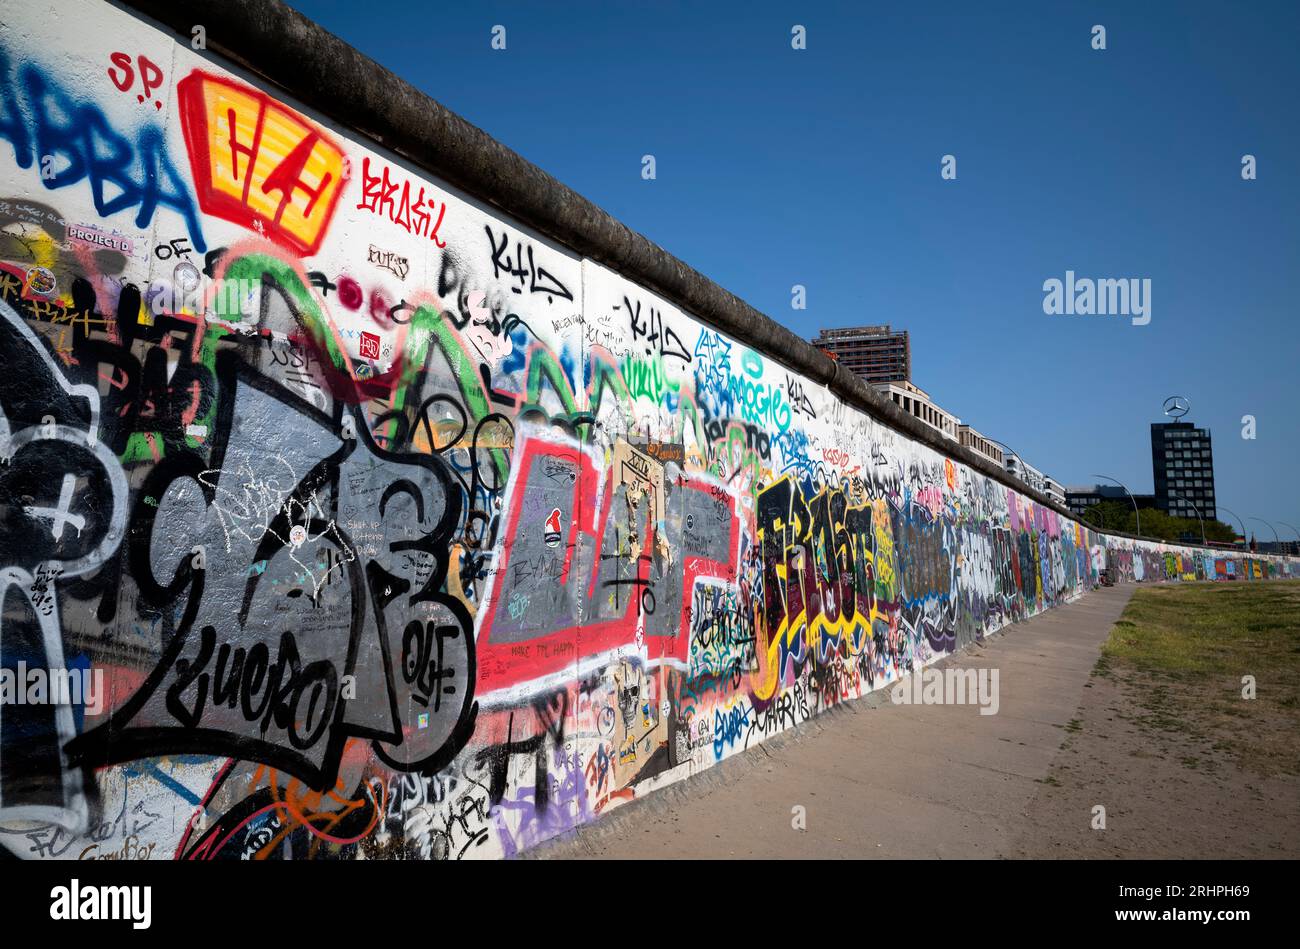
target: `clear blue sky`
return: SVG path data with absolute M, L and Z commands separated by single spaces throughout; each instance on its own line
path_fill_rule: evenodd
M 1188 396 L 1193 421 L 1213 431 L 1218 499 L 1240 515 L 1299 525 L 1300 382 L 1300 4 L 1182 2 L 817 4 L 661 2 L 427 3 L 292 0 L 300 10 L 705 274 L 807 338 L 823 326 L 888 322 L 911 330 L 915 381 L 950 410 L 1066 484 L 1089 483 L 1096 472 L 1117 476 L 1139 493 L 1153 490 L 1148 429 L 1167 395 Z M 1071 269 L 1081 276 L 1152 279 L 1152 320 L 1144 327 L 1122 318 L 1049 317 L 1042 312 L 1043 281 Z M 1259 180 L 1241 180 L 1241 155 L 1256 155 Z M 642 154 L 656 155 L 658 180 L 640 179 Z M 489 48 L 493 24 L 507 26 L 507 51 Z M 793 284 L 808 287 L 808 309 L 790 309 Z M 956 155 L 958 180 L 941 180 L 940 159 Z M 808 49 L 791 50 L 790 29 L 806 25 Z M 1107 50 L 1090 48 L 1092 25 L 1107 27 Z M 1240 437 L 1245 414 L 1257 418 L 1257 439 Z M 1271 540 L 1269 528 L 1247 521 L 1247 529 Z

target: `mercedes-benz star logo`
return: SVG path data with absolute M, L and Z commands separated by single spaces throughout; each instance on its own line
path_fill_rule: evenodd
M 1181 396 L 1171 396 L 1164 401 L 1163 408 L 1165 414 L 1176 419 L 1180 419 L 1188 413 L 1190 409 L 1190 404 L 1189 400 Z

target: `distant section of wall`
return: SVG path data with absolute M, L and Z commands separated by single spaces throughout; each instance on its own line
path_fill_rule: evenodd
M 941 451 L 890 407 L 869 400 L 759 320 L 744 334 L 729 294 L 703 283 L 627 273 L 512 217 L 158 26 L 97 0 L 9 4 L 0 15 L 0 568 L 0 843 L 23 858 L 456 858 L 510 856 L 656 787 L 688 776 L 1023 618 L 1082 595 L 1108 567 L 1124 580 L 1255 579 L 1300 575 L 1300 563 L 1102 536 L 1010 485 L 955 445 Z M 692 292 L 717 303 L 710 314 L 682 308 Z

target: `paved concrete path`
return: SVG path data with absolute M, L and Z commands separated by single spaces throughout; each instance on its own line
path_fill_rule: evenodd
M 655 792 L 529 854 L 546 858 L 968 858 L 1009 856 L 1021 820 L 1060 748 L 1106 637 L 1134 591 L 1133 584 L 1094 591 L 1073 603 L 1008 628 L 936 666 L 999 669 L 1000 707 L 997 715 L 981 716 L 977 706 L 894 706 L 885 689 L 820 716 L 685 781 Z M 806 808 L 806 831 L 792 828 L 792 807 Z

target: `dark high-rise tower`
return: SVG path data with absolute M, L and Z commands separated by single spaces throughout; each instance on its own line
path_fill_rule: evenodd
M 1170 515 L 1195 519 L 1198 511 L 1205 520 L 1217 520 L 1211 440 L 1210 432 L 1187 422 L 1153 423 L 1151 429 L 1153 472 L 1156 507 Z
M 811 340 L 812 344 L 834 356 L 845 368 L 860 376 L 868 383 L 911 382 L 910 342 L 907 330 L 892 331 L 889 324 L 820 330 L 819 336 Z

